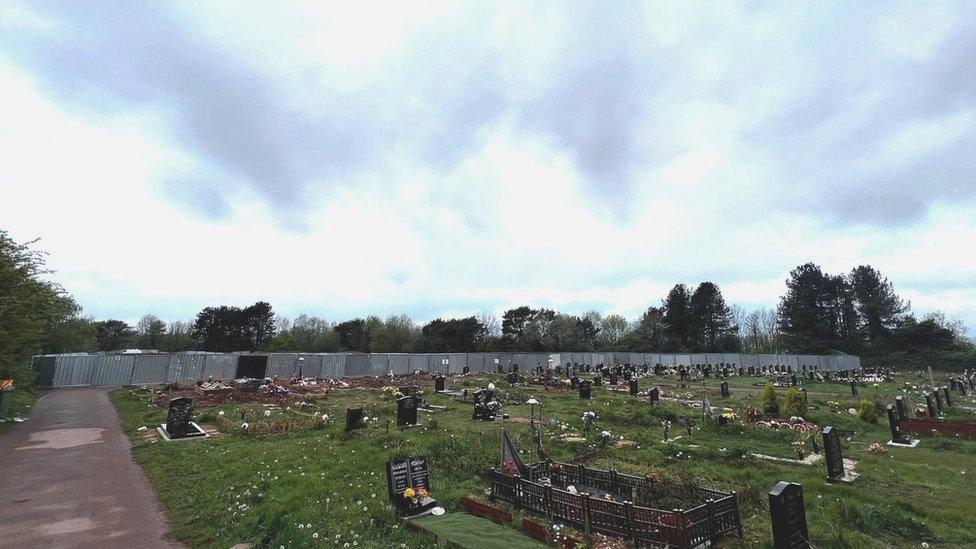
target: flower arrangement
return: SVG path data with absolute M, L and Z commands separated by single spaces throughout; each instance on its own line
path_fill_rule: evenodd
M 581 418 L 583 425 L 585 431 L 592 427 L 595 421 L 596 417 L 595 412 L 591 411 L 587 411 L 582 414 Z
M 613 441 L 613 436 L 609 431 L 605 430 L 600 432 L 600 446 L 607 447 L 611 445 Z
M 868 448 L 870 452 L 881 455 L 884 455 L 888 453 L 887 449 L 878 443 L 872 443 Z
M 796 454 L 798 459 L 803 459 L 805 454 L 805 442 L 802 440 L 797 440 L 792 442 L 792 446 Z
M 427 488 L 420 487 L 416 489 L 408 487 L 404 491 L 403 495 L 413 507 L 420 505 L 429 494 Z
M 724 425 L 733 422 L 737 419 L 737 415 L 732 411 L 726 411 L 718 416 L 718 420 L 721 425 Z
M 393 400 L 403 396 L 402 392 L 400 391 L 398 387 L 392 386 L 384 386 L 381 390 L 381 394 L 385 400 Z

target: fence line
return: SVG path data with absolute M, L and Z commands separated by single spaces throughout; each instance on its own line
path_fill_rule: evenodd
M 230 379 L 249 373 L 263 377 L 289 377 L 297 373 L 303 377 L 332 378 L 368 376 L 401 375 L 417 370 L 435 373 L 458 374 L 464 371 L 485 372 L 509 371 L 516 363 L 523 372 L 569 364 L 686 365 L 727 365 L 737 368 L 776 366 L 795 372 L 857 370 L 861 368 L 859 357 L 851 355 L 838 356 L 710 353 L 704 354 L 577 352 L 547 353 L 292 353 L 227 353 L 185 352 L 168 354 L 70 354 L 37 356 L 32 360 L 37 373 L 37 385 L 49 387 L 145 385 L 172 382 L 193 382 L 209 378 Z M 242 369 L 241 357 L 247 357 L 248 369 Z

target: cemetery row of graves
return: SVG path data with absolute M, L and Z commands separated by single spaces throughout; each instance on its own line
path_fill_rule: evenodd
M 472 547 L 596 546 L 601 547 L 659 546 L 692 547 L 709 542 L 736 548 L 772 541 L 775 547 L 976 546 L 972 521 L 976 468 L 976 376 L 904 372 L 796 372 L 778 368 L 740 369 L 722 365 L 685 368 L 569 365 L 552 370 L 432 376 L 427 374 L 344 380 L 255 380 L 237 383 L 239 390 L 216 393 L 217 380 L 186 387 L 124 388 L 111 396 L 134 442 L 133 452 L 170 514 L 173 536 L 195 547 L 249 542 L 278 546 L 423 546 L 449 542 Z

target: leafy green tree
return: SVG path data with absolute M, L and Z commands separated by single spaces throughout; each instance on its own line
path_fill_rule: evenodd
M 114 319 L 95 322 L 96 336 L 99 351 L 112 351 L 121 350 L 133 347 L 135 340 L 136 332 L 125 321 Z
M 895 292 L 892 283 L 877 270 L 870 266 L 862 265 L 852 270 L 848 277 L 849 284 L 851 288 L 859 317 L 861 328 L 869 343 L 877 343 L 888 337 L 897 326 L 909 307 Z
M 166 323 L 154 315 L 150 314 L 145 314 L 137 324 L 136 329 L 138 336 L 138 343 L 140 348 L 147 349 L 160 349 L 166 332 Z
M 425 350 L 431 352 L 466 352 L 474 348 L 476 339 L 482 327 L 475 316 L 465 318 L 445 320 L 438 318 L 426 324 L 421 330 L 422 338 L 422 345 Z
M 597 342 L 597 350 L 607 351 L 612 350 L 616 350 L 618 344 L 627 333 L 628 329 L 628 322 L 623 316 L 616 314 L 611 314 L 602 318 L 600 324 L 600 333 Z
M 539 311 L 526 306 L 521 306 L 516 308 L 505 311 L 502 318 L 502 344 L 504 349 L 511 350 L 520 350 L 524 345 L 524 333 L 529 323 L 535 318 Z
M 793 269 L 787 282 L 787 293 L 781 297 L 778 309 L 778 329 L 788 351 L 802 353 L 819 353 L 837 349 L 852 352 L 858 345 L 858 316 L 851 288 L 844 277 L 825 274 L 816 264 L 808 263 Z
M 366 329 L 366 320 L 357 318 L 336 324 L 332 330 L 338 334 L 341 347 L 347 351 L 352 351 L 365 352 L 368 347 L 368 339 Z
M 662 323 L 667 345 L 677 351 L 690 349 L 692 327 L 690 307 L 691 294 L 685 284 L 677 284 L 670 291 L 664 301 L 662 309 Z
M 45 254 L 31 247 L 37 242 L 18 243 L 10 237 L 6 231 L 0 230 L 0 377 L 12 376 L 19 385 L 28 386 L 32 383 L 33 374 L 29 363 L 31 356 L 47 349 L 53 351 L 71 351 L 86 350 L 91 341 L 77 340 L 74 335 L 65 338 L 66 332 L 79 327 L 78 318 L 80 308 L 59 284 L 42 279 L 53 272 L 45 267 Z M 75 344 L 84 346 L 79 349 Z

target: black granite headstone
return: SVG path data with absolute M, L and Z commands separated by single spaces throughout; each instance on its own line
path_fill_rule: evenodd
M 854 397 L 859 397 L 859 393 L 856 385 L 856 381 L 855 380 L 851 380 L 850 382 L 850 386 L 853 398 Z
M 803 495 L 802 484 L 781 481 L 769 492 L 768 496 L 773 534 L 773 549 L 805 549 L 810 547 Z
M 462 372 L 465 376 L 466 375 L 470 373 L 470 367 L 466 365 L 464 367 L 463 365 Z
M 898 413 L 894 405 L 889 404 L 886 408 L 887 415 L 889 423 L 891 435 L 891 442 L 902 444 L 908 444 L 909 440 L 904 436 L 899 427 L 899 420 Z
M 895 397 L 896 408 L 898 415 L 899 419 L 909 419 L 908 408 L 903 396 L 900 395 Z
M 720 393 L 722 398 L 729 398 L 730 396 L 729 386 L 727 382 L 723 381 L 720 385 Z
M 439 374 L 435 379 L 435 392 L 441 392 L 445 391 L 445 376 Z
M 844 478 L 845 474 L 842 451 L 839 436 L 835 428 L 831 426 L 828 426 L 823 429 L 822 434 L 824 445 L 824 454 L 827 471 L 827 482 L 835 482 Z
M 940 415 L 943 411 L 943 404 L 941 396 L 937 389 L 932 392 L 933 397 L 935 401 L 938 412 Z
M 361 408 L 346 408 L 346 420 L 345 431 L 348 432 L 365 427 L 365 423 L 363 419 L 364 413 L 364 409 L 360 407 Z
M 629 394 L 632 396 L 637 396 L 638 394 L 638 381 L 633 379 L 629 381 Z
M 652 405 L 656 404 L 660 399 L 660 391 L 659 387 L 655 386 L 650 389 L 649 394 L 649 400 Z
M 609 376 L 609 384 L 614 386 L 618 384 L 618 378 L 616 373 L 611 373 Z
M 938 418 L 938 412 L 935 406 L 933 398 L 931 394 L 925 394 L 927 414 L 931 418 Z
M 428 465 L 424 456 L 412 456 L 404 458 L 389 460 L 386 465 L 389 497 L 397 510 L 397 514 L 401 516 L 414 516 L 435 507 L 437 503 L 433 498 L 408 498 L 404 496 L 407 489 L 431 491 Z
M 418 405 L 416 396 L 404 396 L 397 399 L 396 417 L 397 421 L 396 425 L 400 427 L 417 425 L 417 407 Z
M 947 408 L 952 406 L 951 398 L 949 388 L 944 386 L 942 388 L 945 404 Z
M 589 381 L 584 380 L 579 382 L 579 393 L 580 399 L 586 400 L 591 399 L 591 385 Z
M 181 397 L 170 400 L 165 427 L 167 433 L 170 438 L 184 438 L 198 431 L 190 423 L 193 406 L 191 398 L 186 397 Z

